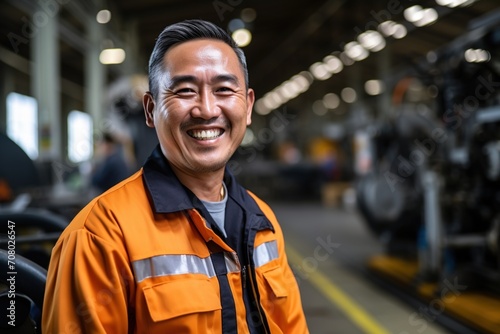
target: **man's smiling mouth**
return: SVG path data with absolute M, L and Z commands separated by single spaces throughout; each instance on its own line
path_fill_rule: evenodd
M 189 136 L 198 140 L 210 140 L 215 139 L 221 136 L 224 132 L 224 130 L 219 128 L 215 128 L 217 129 L 196 130 L 190 130 L 187 132 Z

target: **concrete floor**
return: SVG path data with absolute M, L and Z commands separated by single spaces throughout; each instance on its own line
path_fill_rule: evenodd
M 338 208 L 325 208 L 320 203 L 270 203 L 282 226 L 287 243 L 289 260 L 298 280 L 309 328 L 312 334 L 353 333 L 440 334 L 451 333 L 431 318 L 422 316 L 418 310 L 373 282 L 366 274 L 366 262 L 370 256 L 383 253 L 383 248 L 379 242 L 364 225 L 362 218 L 355 211 Z

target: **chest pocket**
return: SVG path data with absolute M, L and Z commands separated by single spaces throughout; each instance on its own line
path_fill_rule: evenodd
M 221 310 L 221 306 L 220 299 L 213 287 L 208 280 L 196 279 L 182 279 L 144 288 L 144 294 L 149 312 L 153 321 L 155 322 L 167 320 L 186 315 L 200 313 L 211 312 Z
M 279 266 L 263 273 L 263 277 L 276 298 L 288 297 L 288 292 L 286 287 L 284 284 L 284 275 L 282 270 Z
M 276 298 L 287 297 L 288 293 L 285 285 L 284 284 L 284 276 L 282 268 L 279 267 L 277 260 L 279 256 L 278 248 L 276 239 L 264 243 L 258 246 L 254 249 L 254 262 L 258 271 L 262 272 L 262 275 L 268 287 Z

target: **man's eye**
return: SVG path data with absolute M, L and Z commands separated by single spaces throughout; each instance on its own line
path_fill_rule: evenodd
M 223 92 L 221 93 L 229 92 L 233 92 L 233 89 L 232 89 L 228 87 L 221 87 L 217 89 L 217 92 Z
M 180 94 L 185 93 L 189 93 L 194 92 L 194 90 L 190 88 L 182 88 L 177 90 L 176 89 L 176 93 Z

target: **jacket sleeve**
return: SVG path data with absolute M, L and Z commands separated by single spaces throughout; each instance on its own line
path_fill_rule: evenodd
M 282 232 L 278 227 L 277 231 L 280 237 L 278 244 L 280 266 L 284 269 L 284 285 L 288 287 L 289 312 L 288 323 L 288 327 L 283 329 L 284 333 L 308 334 L 309 332 L 304 314 L 298 285 L 295 277 L 290 267 L 285 251 L 285 244 Z M 280 226 L 276 224 L 275 227 Z
M 280 266 L 283 270 L 283 279 L 282 284 L 288 291 L 288 295 L 287 299 L 288 303 L 286 313 L 287 317 L 284 321 L 280 321 L 280 329 L 283 333 L 308 334 L 309 332 L 305 316 L 303 310 L 299 288 L 297 281 L 288 262 L 287 256 L 285 252 L 285 243 L 283 233 L 275 215 L 271 208 L 264 202 L 257 197 L 253 193 L 249 192 L 251 196 L 255 199 L 260 208 L 273 225 L 276 233 L 278 244 L 278 250 Z
M 127 259 L 112 243 L 97 236 L 84 229 L 77 229 L 63 235 L 56 245 L 53 250 L 48 272 L 42 318 L 42 332 L 47 333 L 128 333 L 128 283 L 131 276 Z

